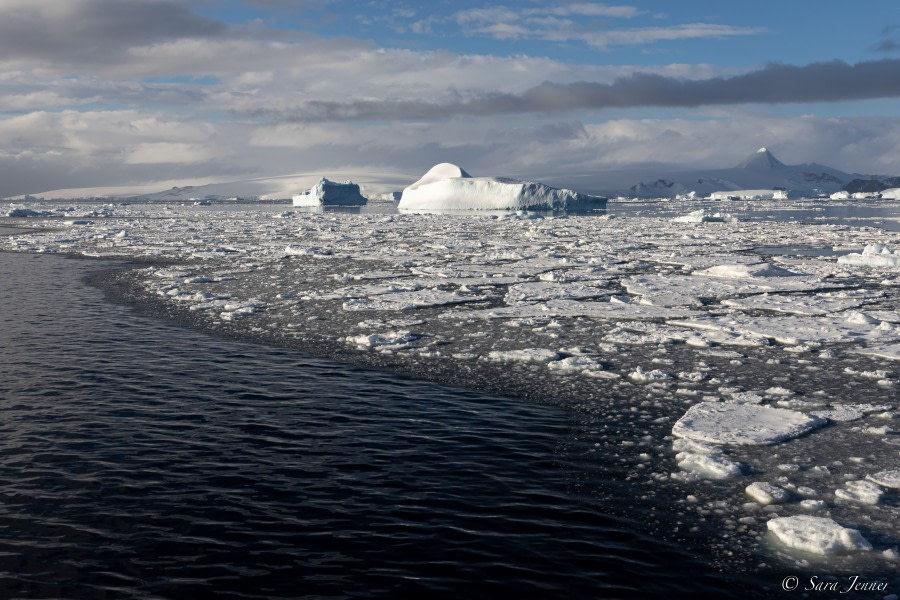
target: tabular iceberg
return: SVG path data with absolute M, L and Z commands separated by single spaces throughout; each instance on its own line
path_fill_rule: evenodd
M 358 206 L 366 204 L 367 199 L 361 195 L 359 186 L 349 181 L 339 183 L 323 178 L 306 193 L 293 196 L 293 206 L 309 207 L 334 205 L 341 206 Z
M 404 189 L 397 208 L 415 210 L 577 210 L 605 208 L 607 198 L 585 195 L 571 190 L 554 188 L 543 184 L 498 177 L 473 177 L 461 168 L 449 163 L 441 163 L 429 170 L 421 179 Z

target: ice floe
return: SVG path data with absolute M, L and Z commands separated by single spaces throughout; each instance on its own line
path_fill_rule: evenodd
M 896 489 L 900 489 L 900 469 L 893 469 L 891 470 L 887 470 L 868 475 L 867 478 L 877 484 L 886 488 Z
M 872 481 L 862 480 L 852 480 L 845 483 L 843 488 L 835 490 L 835 497 L 841 500 L 873 505 L 879 504 L 884 494 L 882 487 Z
M 767 528 L 784 544 L 790 548 L 821 555 L 869 551 L 873 549 L 872 544 L 862 536 L 859 530 L 842 526 L 830 518 L 804 515 L 773 518 L 767 522 Z
M 778 443 L 804 434 L 825 424 L 826 420 L 794 411 L 759 405 L 738 403 L 727 403 L 723 404 L 704 402 L 691 407 L 673 426 L 672 433 L 677 436 L 715 444 L 736 445 L 765 445 Z
M 791 495 L 787 490 L 774 484 L 766 482 L 755 482 L 745 487 L 745 493 L 755 502 L 762 505 L 779 504 L 786 502 L 790 499 Z

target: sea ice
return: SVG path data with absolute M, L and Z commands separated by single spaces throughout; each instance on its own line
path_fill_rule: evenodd
M 6 212 L 5 216 L 17 218 L 34 217 L 44 217 L 53 216 L 53 211 L 38 211 L 27 208 L 12 208 Z
M 571 210 L 602 208 L 606 207 L 606 198 L 585 195 L 570 190 L 553 188 L 539 183 L 518 181 L 513 179 L 494 177 L 472 177 L 458 166 L 445 162 L 432 167 L 421 179 L 404 189 L 397 208 L 408 210 Z
M 645 371 L 642 367 L 638 366 L 629 376 L 633 380 L 642 383 L 665 381 L 671 379 L 670 375 L 661 370 L 656 369 L 648 371 Z
M 422 335 L 414 333 L 405 330 L 399 331 L 369 334 L 353 336 L 348 336 L 344 339 L 348 344 L 357 346 L 359 348 L 373 348 L 387 346 L 406 346 L 420 339 Z
M 712 454 L 699 454 L 684 452 L 676 456 L 679 468 L 696 474 L 707 479 L 730 479 L 742 475 L 742 470 L 739 464 L 720 455 Z
M 503 362 L 547 363 L 558 360 L 562 357 L 558 352 L 547 349 L 539 348 L 502 351 L 491 351 L 488 355 L 488 359 L 492 361 Z
M 771 483 L 765 482 L 754 482 L 746 487 L 745 492 L 751 499 L 761 505 L 780 504 L 790 500 L 790 493 L 785 489 Z
M 778 443 L 801 435 L 825 424 L 826 420 L 816 417 L 811 417 L 796 411 L 751 404 L 703 402 L 691 407 L 673 426 L 672 433 L 677 436 L 717 444 L 740 445 L 764 445 Z
M 845 488 L 835 490 L 835 497 L 844 500 L 848 501 L 874 505 L 879 504 L 884 494 L 884 490 L 878 484 L 865 480 L 854 480 L 845 482 Z
M 714 266 L 706 269 L 693 272 L 693 275 L 731 279 L 765 278 L 772 277 L 790 277 L 800 275 L 768 263 L 759 263 L 749 264 L 741 263 L 739 264 L 726 264 Z
M 843 527 L 830 518 L 801 515 L 786 517 L 778 517 L 767 521 L 767 528 L 783 543 L 791 548 L 822 555 L 867 551 L 871 551 L 873 547 L 862 535 L 857 529 Z
M 867 478 L 873 482 L 883 487 L 895 489 L 900 489 L 900 469 L 893 469 L 878 472 L 878 473 L 868 475 Z

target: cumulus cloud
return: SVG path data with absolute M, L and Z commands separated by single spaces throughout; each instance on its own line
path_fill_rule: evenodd
M 900 96 L 900 60 L 886 59 L 852 65 L 837 61 L 799 66 L 772 64 L 762 69 L 739 75 L 698 80 L 680 79 L 657 74 L 639 73 L 618 79 L 612 83 L 578 82 L 564 84 L 547 82 L 531 88 L 520 94 L 498 93 L 487 94 L 468 100 L 439 104 L 420 101 L 379 101 L 359 100 L 348 102 L 310 101 L 292 114 L 281 115 L 285 118 L 299 120 L 428 119 L 459 115 L 482 116 L 506 114 L 637 107 L 688 107 L 764 103 L 770 104 L 830 102 Z

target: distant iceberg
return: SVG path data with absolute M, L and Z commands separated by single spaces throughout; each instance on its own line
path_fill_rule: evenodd
M 334 182 L 322 177 L 318 183 L 305 193 L 293 196 L 293 206 L 302 207 L 331 206 L 360 206 L 366 204 L 367 199 L 361 195 L 359 185 L 350 181 Z
M 710 196 L 710 200 L 728 200 L 732 199 L 745 200 L 773 199 L 778 200 L 784 200 L 788 199 L 788 194 L 785 190 L 771 189 L 749 189 L 745 190 L 739 190 L 721 191 L 713 192 Z
M 554 188 L 543 184 L 496 177 L 473 177 L 460 167 L 450 163 L 441 163 L 429 170 L 421 179 L 404 189 L 397 208 L 412 210 L 550 210 L 557 211 L 605 208 L 607 199 L 603 197 L 584 195 L 571 190 Z

